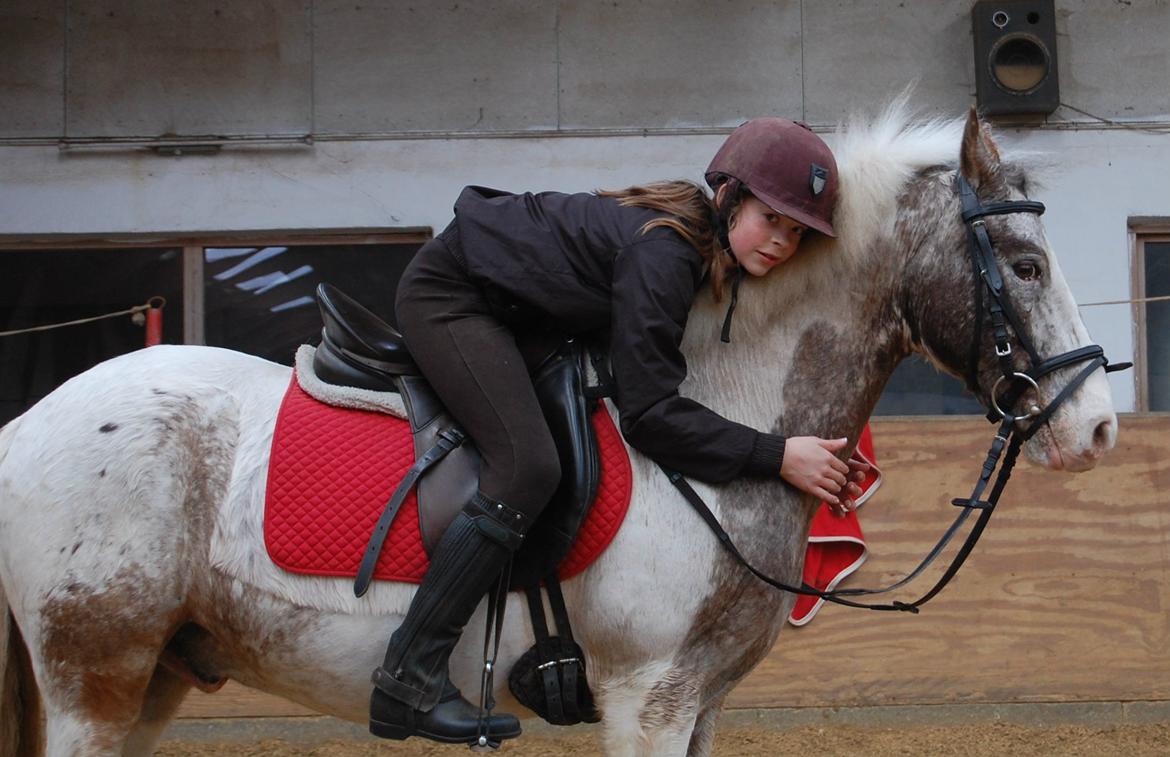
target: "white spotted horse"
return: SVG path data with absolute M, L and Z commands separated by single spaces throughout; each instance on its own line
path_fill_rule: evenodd
M 351 578 L 290 574 L 272 563 L 263 546 L 263 501 L 275 420 L 290 380 L 290 368 L 222 349 L 161 345 L 110 360 L 68 381 L 0 432 L 0 666 L 0 753 L 92 756 L 149 755 L 190 687 L 228 678 L 340 718 L 365 723 L 371 679 L 391 631 L 403 618 L 415 585 L 377 580 L 363 598 L 354 597 Z M 1019 437 L 1026 458 L 1049 469 L 1091 469 L 1114 444 L 1116 424 L 1100 349 L 1092 345 L 1044 231 L 1027 167 L 1006 159 L 980 119 L 913 120 L 899 103 L 874 120 L 842 129 L 834 143 L 841 173 L 836 240 L 816 239 L 778 275 L 743 282 L 733 342 L 720 343 L 721 309 L 704 293 L 693 308 L 683 344 L 690 371 L 682 391 L 728 418 L 785 435 L 857 438 L 897 363 L 915 351 L 966 382 L 980 401 L 1005 409 L 1004 433 Z M 632 493 L 624 523 L 603 554 L 562 586 L 575 638 L 583 650 L 607 755 L 709 754 L 726 695 L 772 650 L 794 595 L 772 589 L 729 554 L 654 462 L 630 450 Z M 719 487 L 693 484 L 747 562 L 778 581 L 799 582 L 808 529 L 818 502 L 781 482 L 742 481 Z M 466 691 L 479 688 L 486 611 L 482 605 L 451 660 L 452 680 Z M 519 594 L 511 594 L 504 618 L 496 666 L 507 670 L 533 643 L 533 629 Z M 502 706 L 515 707 L 499 676 L 495 687 Z

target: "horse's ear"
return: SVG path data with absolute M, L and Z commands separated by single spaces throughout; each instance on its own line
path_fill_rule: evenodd
M 999 151 L 991 135 L 989 126 L 979 118 L 976 108 L 972 106 L 969 112 L 962 141 L 960 169 L 963 175 L 976 188 L 989 184 L 999 175 L 1001 160 Z

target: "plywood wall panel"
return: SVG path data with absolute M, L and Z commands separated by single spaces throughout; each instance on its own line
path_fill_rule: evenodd
M 827 607 L 806 627 L 784 629 L 771 655 L 731 694 L 729 707 L 742 708 L 902 705 L 948 703 L 1170 700 L 1170 415 L 1123 416 L 1117 449 L 1096 470 L 1083 474 L 1058 474 L 1020 464 L 982 541 L 956 580 L 918 616 Z M 861 518 L 871 552 L 869 562 L 845 585 L 870 586 L 894 580 L 916 565 L 955 515 L 950 498 L 969 494 L 989 444 L 993 428 L 980 418 L 877 420 L 872 426 L 879 463 L 886 474 L 882 490 L 862 508 Z M 232 684 L 216 695 L 191 694 L 180 715 L 187 717 L 225 717 L 308 713 L 304 709 Z M 915 592 L 901 592 L 899 599 L 915 599 Z M 925 578 L 914 588 L 923 590 L 932 582 Z

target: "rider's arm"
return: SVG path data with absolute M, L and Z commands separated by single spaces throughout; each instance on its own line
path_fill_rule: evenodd
M 679 395 L 679 388 L 687 374 L 687 365 L 680 348 L 689 312 L 701 279 L 701 261 L 696 251 L 681 240 L 672 242 L 655 233 L 623 249 L 615 259 L 612 297 L 611 356 L 622 431 L 629 443 L 653 459 L 688 476 L 717 484 L 745 475 L 779 478 L 785 443 L 783 436 L 761 432 L 723 417 L 699 403 Z

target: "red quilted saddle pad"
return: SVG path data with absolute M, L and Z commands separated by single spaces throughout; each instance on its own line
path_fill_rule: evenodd
M 373 526 L 396 487 L 414 461 L 412 436 L 407 422 L 381 413 L 339 408 L 319 402 L 303 391 L 294 377 L 283 400 L 275 428 L 267 482 L 264 533 L 266 547 L 275 564 L 291 572 L 326 576 L 355 577 Z M 598 438 L 602 467 L 598 496 L 559 572 L 564 579 L 582 572 L 611 543 L 628 509 L 632 478 L 628 457 L 621 437 L 605 409 L 598 409 L 592 419 Z M 420 583 L 428 564 L 419 529 L 417 501 L 413 491 L 403 504 L 386 539 L 374 575 L 375 579 Z

